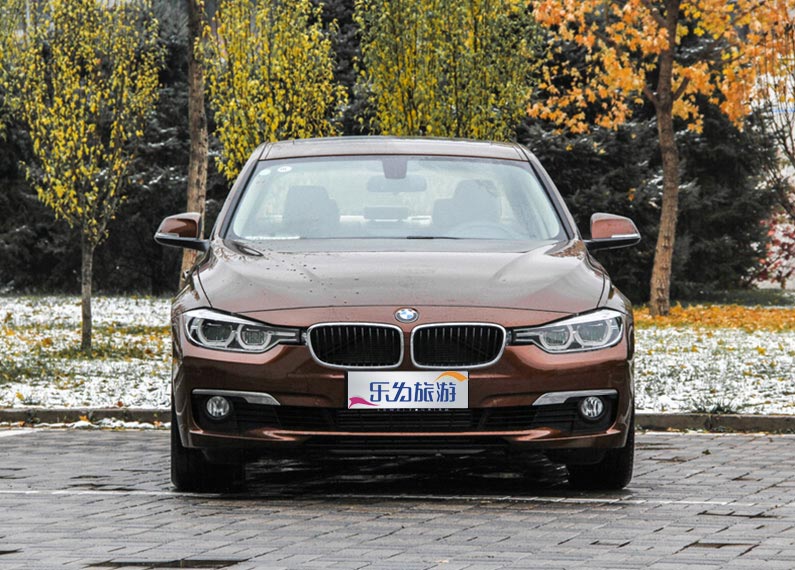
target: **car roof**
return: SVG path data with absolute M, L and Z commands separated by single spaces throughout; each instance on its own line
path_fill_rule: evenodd
M 457 139 L 425 138 L 411 138 L 376 136 L 358 136 L 354 137 L 332 137 L 282 141 L 265 145 L 259 160 L 327 156 L 366 155 L 428 155 L 503 159 L 527 161 L 528 152 L 515 143 L 503 143 Z

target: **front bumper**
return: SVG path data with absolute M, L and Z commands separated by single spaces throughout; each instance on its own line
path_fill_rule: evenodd
M 394 423 L 372 416 L 357 419 L 348 417 L 346 371 L 327 368 L 313 361 L 306 346 L 280 346 L 261 355 L 229 354 L 203 349 L 180 339 L 173 377 L 174 401 L 183 445 L 208 450 L 249 450 L 255 453 L 310 451 L 357 453 L 465 453 L 491 449 L 604 449 L 624 446 L 633 403 L 631 364 L 627 358 L 627 340 L 605 350 L 564 355 L 549 355 L 533 345 L 508 346 L 499 361 L 487 368 L 469 372 L 469 410 L 432 411 L 376 411 L 369 414 L 393 414 Z M 609 412 L 602 421 L 588 425 L 559 406 L 576 403 L 583 393 L 610 391 Z M 203 412 L 202 404 L 211 394 L 231 395 L 232 407 L 243 408 L 244 421 L 213 422 Z M 262 395 L 251 404 L 233 395 L 237 392 Z M 569 398 L 552 398 L 553 404 L 543 404 L 554 394 L 573 392 Z M 512 422 L 503 418 L 512 414 L 524 417 Z M 272 398 L 281 405 L 274 406 L 264 395 Z M 502 415 L 503 422 L 488 421 Z M 568 412 L 564 419 L 557 412 Z M 414 423 L 406 419 L 413 413 Z

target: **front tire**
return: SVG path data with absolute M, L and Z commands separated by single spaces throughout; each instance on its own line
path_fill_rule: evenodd
M 633 410 L 625 446 L 621 448 L 608 450 L 601 461 L 588 465 L 580 465 L 566 464 L 569 472 L 569 483 L 572 488 L 584 490 L 620 490 L 627 486 L 632 478 L 634 463 L 635 433 L 634 411 Z
M 245 481 L 245 468 L 243 464 L 220 464 L 210 463 L 200 450 L 187 448 L 182 445 L 174 405 L 172 401 L 171 416 L 171 480 L 177 491 L 190 492 L 226 492 L 243 485 Z

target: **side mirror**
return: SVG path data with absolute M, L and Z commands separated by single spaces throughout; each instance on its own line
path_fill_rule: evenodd
M 198 213 L 191 212 L 174 215 L 165 218 L 160 225 L 154 237 L 155 241 L 162 245 L 192 249 L 204 252 L 209 249 L 209 241 L 198 238 L 201 225 L 201 215 Z
M 591 251 L 620 248 L 635 245 L 640 241 L 641 236 L 633 221 L 626 217 L 603 213 L 596 213 L 592 215 L 590 224 L 591 230 L 591 239 L 585 241 L 587 248 Z

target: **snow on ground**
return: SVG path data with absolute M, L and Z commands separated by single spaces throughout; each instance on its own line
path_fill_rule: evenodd
M 782 414 L 795 414 L 795 332 L 745 331 L 729 329 L 662 328 L 652 327 L 635 331 L 637 351 L 635 361 L 636 406 L 639 411 L 672 412 L 698 411 L 703 412 Z
M 139 297 L 97 297 L 93 303 L 95 360 L 86 359 L 76 351 L 80 343 L 80 303 L 76 297 L 6 297 L 0 299 L 0 407 L 125 407 L 166 408 L 169 403 L 169 382 L 171 367 L 169 330 L 169 300 Z
M 80 304 L 76 297 L 21 297 L 3 296 L 0 301 L 0 407 L 26 408 L 97 407 L 166 408 L 169 402 L 170 352 L 168 300 L 144 297 L 98 297 L 93 302 L 96 356 L 94 360 L 84 359 L 77 351 L 80 339 Z M 723 328 L 647 327 L 637 330 L 635 368 L 637 408 L 642 411 L 669 412 L 701 411 L 795 414 L 795 332 L 745 331 Z
M 0 319 L 7 326 L 21 327 L 37 325 L 45 325 L 49 328 L 63 327 L 72 328 L 81 326 L 81 305 L 79 297 L 69 296 L 0 296 Z M 139 297 L 96 297 L 92 299 L 93 326 L 109 325 L 118 326 L 128 326 L 165 327 L 169 325 L 170 301 L 165 298 Z

